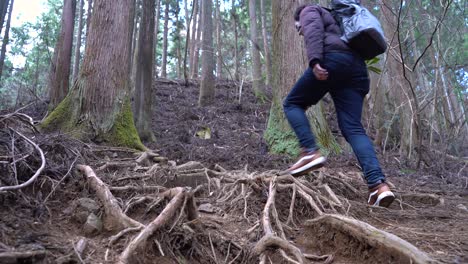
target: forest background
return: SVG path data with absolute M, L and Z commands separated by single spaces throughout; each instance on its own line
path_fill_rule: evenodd
M 158 234 L 159 246 L 154 248 L 147 262 L 171 249 L 174 257 L 188 257 L 190 252 L 204 264 L 221 257 L 249 260 L 252 242 L 258 242 L 272 230 L 282 228 L 280 221 L 296 227 L 277 231 L 285 239 L 285 232 L 300 243 L 300 235 L 307 227 L 294 225 L 294 218 L 341 222 L 341 226 L 350 226 L 341 216 L 350 216 L 378 227 L 392 232 L 421 247 L 435 259 L 449 262 L 466 260 L 466 237 L 468 141 L 467 86 L 468 37 L 467 0 L 420 1 L 391 0 L 379 1 L 360 1 L 381 21 L 389 47 L 387 52 L 367 62 L 371 81 L 371 90 L 365 101 L 363 124 L 374 142 L 380 159 L 398 198 L 392 209 L 380 211 L 365 205 L 365 193 L 359 168 L 337 126 L 332 101 L 328 96 L 306 112 L 322 150 L 329 157 L 330 165 L 315 174 L 313 180 L 286 178 L 278 187 L 276 223 L 268 229 L 268 221 L 258 222 L 275 211 L 276 172 L 256 173 L 247 170 L 279 170 L 285 167 L 299 151 L 296 139 L 283 116 L 281 102 L 307 66 L 303 39 L 294 28 L 292 14 L 299 4 L 315 3 L 327 6 L 329 1 L 283 0 L 120 0 L 47 0 L 30 2 L 29 8 L 42 9 L 36 18 L 23 23 L 14 22 L 25 3 L 20 0 L 0 0 L 0 169 L 7 171 L 0 179 L 0 199 L 3 203 L 0 244 L 0 257 L 10 257 L 15 243 L 27 243 L 17 239 L 22 230 L 34 230 L 37 219 L 50 234 L 67 233 L 66 239 L 81 241 L 82 222 L 73 220 L 64 208 L 96 193 L 107 217 L 115 217 L 116 226 L 105 224 L 105 229 L 121 235 L 115 239 L 100 232 L 87 254 L 76 253 L 76 247 L 50 250 L 60 258 L 68 256 L 107 259 L 109 250 L 111 260 L 135 257 L 133 243 L 114 242 L 148 224 L 149 214 L 157 220 L 167 208 L 181 213 L 167 234 Z M 318 245 L 303 244 L 306 248 L 335 256 L 345 262 L 356 257 L 368 258 L 367 254 L 356 254 L 346 237 L 337 236 L 340 246 L 327 246 L 331 232 L 313 229 Z M 185 224 L 192 221 L 193 211 L 187 212 L 187 222 L 182 224 L 185 206 L 190 211 L 192 200 L 196 200 L 204 228 L 217 231 L 193 235 Z M 184 186 L 192 184 L 193 190 L 175 188 L 179 176 Z M 144 214 L 139 211 L 144 201 L 151 202 Z M 100 176 L 106 184 L 100 185 L 92 181 Z M 75 168 L 87 177 L 84 182 L 75 172 Z M 322 215 L 338 215 L 339 220 L 328 219 Z M 87 162 L 99 172 L 93 176 Z M 236 249 L 231 250 L 231 241 L 237 241 Z M 379 253 L 366 259 L 374 262 Z M 27 192 L 10 192 L 28 187 Z M 153 196 L 140 194 L 152 190 Z M 207 209 L 203 201 L 216 208 Z M 257 223 L 247 231 L 244 226 Z M 342 247 L 342 254 L 332 251 Z M 296 191 L 301 200 L 296 203 Z

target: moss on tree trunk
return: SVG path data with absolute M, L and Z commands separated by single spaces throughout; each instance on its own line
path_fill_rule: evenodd
M 141 142 L 134 124 L 133 117 L 129 100 L 127 99 L 121 108 L 121 110 L 116 117 L 113 125 L 109 131 L 103 131 L 92 124 L 92 122 L 83 115 L 78 115 L 78 104 L 71 104 L 76 97 L 75 93 L 72 92 L 51 112 L 40 126 L 40 129 L 45 132 L 51 132 L 60 131 L 68 134 L 82 141 L 91 141 L 108 144 L 114 146 L 126 147 L 140 150 L 144 150 L 147 148 Z

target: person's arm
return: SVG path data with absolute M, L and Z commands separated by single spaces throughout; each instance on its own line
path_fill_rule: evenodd
M 310 68 L 314 68 L 315 64 L 320 63 L 323 58 L 323 47 L 324 29 L 324 25 L 321 16 L 321 12 L 320 7 L 315 5 L 311 5 L 304 8 L 300 15 L 300 21 L 302 28 L 302 33 L 304 37 L 309 63 Z

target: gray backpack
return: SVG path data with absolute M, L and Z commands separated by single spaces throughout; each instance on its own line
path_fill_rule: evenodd
M 349 47 L 356 51 L 359 55 L 365 59 L 371 59 L 385 52 L 387 48 L 387 44 L 385 40 L 382 28 L 377 18 L 365 8 L 361 6 L 359 0 L 332 0 L 331 6 L 333 15 L 340 25 L 343 34 L 341 39 L 347 43 Z

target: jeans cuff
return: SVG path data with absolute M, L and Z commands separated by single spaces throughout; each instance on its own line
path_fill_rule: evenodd
M 384 183 L 386 181 L 382 180 L 378 180 L 377 182 L 370 184 L 368 184 L 368 188 L 370 189 L 374 188 L 380 184 Z

